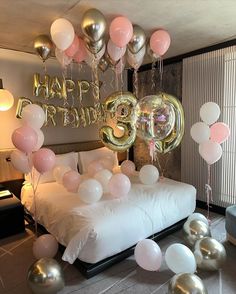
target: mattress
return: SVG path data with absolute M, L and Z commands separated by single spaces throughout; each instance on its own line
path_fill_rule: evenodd
M 165 178 L 153 185 L 144 185 L 139 182 L 137 177 L 133 177 L 132 181 L 131 189 L 127 197 L 116 199 L 110 199 L 109 194 L 105 194 L 99 202 L 89 205 L 82 202 L 77 195 L 66 191 L 63 186 L 55 182 L 39 184 L 37 190 L 36 197 L 33 197 L 31 186 L 27 184 L 23 186 L 21 196 L 22 202 L 29 211 L 34 215 L 36 202 L 36 215 L 37 221 L 41 224 L 53 235 L 57 238 L 58 242 L 66 247 L 62 259 L 72 264 L 78 258 L 83 261 L 89 263 L 95 263 L 120 252 L 134 245 L 139 241 L 170 226 L 187 217 L 195 210 L 196 198 L 196 189 L 190 185 Z

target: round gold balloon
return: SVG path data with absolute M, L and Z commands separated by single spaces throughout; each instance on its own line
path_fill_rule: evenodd
M 187 244 L 191 246 L 193 246 L 197 240 L 201 239 L 205 237 L 211 236 L 210 230 L 208 225 L 203 222 L 199 220 L 194 220 L 190 221 L 187 221 L 184 223 L 183 230 L 184 239 Z
M 101 71 L 104 72 L 109 68 L 109 63 L 106 58 L 107 57 L 102 57 L 99 62 L 98 66 Z
M 214 239 L 209 237 L 205 237 L 205 238 L 199 240 L 195 243 L 194 250 L 194 254 L 197 264 L 198 268 L 210 271 L 214 271 L 220 269 L 224 263 L 226 259 L 226 251 L 224 247 L 221 243 Z
M 34 263 L 29 269 L 28 274 L 28 284 L 33 293 L 38 294 L 51 294 L 56 293 L 62 289 L 64 288 L 64 279 L 62 270 L 60 266 L 57 262 L 57 261 L 51 258 L 42 258 Z
M 106 20 L 104 16 L 99 10 L 95 9 L 89 9 L 84 13 L 81 24 L 81 28 L 83 33 L 90 41 L 94 43 L 99 41 L 104 35 L 106 30 Z
M 207 294 L 208 292 L 202 281 L 197 275 L 188 273 L 181 273 L 176 275 L 170 280 L 168 290 L 168 294 Z
M 128 47 L 130 51 L 134 54 L 138 53 L 142 48 L 145 45 L 146 41 L 146 36 L 144 31 L 141 27 L 137 25 L 133 25 L 133 36 L 131 40 L 128 44 Z
M 34 48 L 36 52 L 40 57 L 43 61 L 47 60 L 49 57 L 51 53 L 52 47 L 53 49 L 53 44 L 50 38 L 46 35 L 39 35 L 39 36 L 35 38 L 34 43 Z
M 100 49 L 101 51 L 104 45 L 104 41 L 103 38 L 96 42 L 92 42 L 90 39 L 85 37 L 84 40 L 86 45 L 88 49 L 91 53 L 96 54 L 100 52 Z
M 137 136 L 147 141 L 152 140 L 157 141 L 164 140 L 172 131 L 174 127 L 175 121 L 175 110 L 172 104 L 168 100 L 164 99 L 162 95 L 151 95 L 143 98 L 138 102 L 135 108 L 136 126 L 137 132 Z
M 104 103 L 105 105 L 105 109 L 111 116 L 115 115 L 118 127 L 123 129 L 123 135 L 120 137 L 115 136 L 114 129 L 110 126 L 103 126 L 100 130 L 99 134 L 102 141 L 105 146 L 114 151 L 122 152 L 126 150 L 131 147 L 135 140 L 136 136 L 136 132 L 133 114 L 133 109 L 137 102 L 136 97 L 130 92 L 116 92 L 107 97 Z
M 184 134 L 184 113 L 182 105 L 180 101 L 175 97 L 166 93 L 162 93 L 158 94 L 161 95 L 164 101 L 169 103 L 173 106 L 175 114 L 175 121 L 174 126 L 171 132 L 168 136 L 161 140 L 156 140 L 155 143 L 156 148 L 159 153 L 167 153 L 174 149 L 180 144 Z

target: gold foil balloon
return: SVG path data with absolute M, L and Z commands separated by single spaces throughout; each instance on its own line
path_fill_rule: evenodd
M 211 236 L 210 230 L 208 225 L 203 222 L 199 220 L 194 220 L 190 221 L 187 221 L 184 223 L 183 230 L 184 239 L 187 244 L 191 246 L 193 246 L 197 240 L 201 239 L 205 237 Z
M 131 40 L 128 44 L 128 49 L 134 54 L 135 54 L 140 51 L 145 44 L 146 42 L 146 36 L 144 31 L 141 27 L 137 25 L 133 25 L 133 36 Z
M 145 140 L 155 140 L 155 141 L 164 139 L 171 133 L 175 123 L 175 111 L 173 105 L 167 100 L 163 99 L 162 95 L 151 95 L 143 98 L 138 102 L 135 108 L 137 134 L 137 136 Z
M 220 269 L 224 263 L 226 259 L 226 251 L 224 247 L 221 243 L 214 239 L 209 237 L 205 237 L 205 238 L 199 240 L 195 243 L 194 250 L 194 254 L 197 264 L 198 268 L 205 270 L 212 271 Z
M 106 29 L 106 20 L 104 16 L 99 10 L 95 9 L 89 9 L 84 13 L 81 24 L 81 28 L 83 33 L 90 41 L 94 43 L 99 41 L 104 36 Z
M 98 66 L 101 71 L 104 72 L 109 68 L 109 63 L 106 58 L 107 57 L 102 57 L 99 62 Z
M 137 102 L 136 97 L 130 92 L 116 92 L 107 97 L 105 101 L 105 109 L 111 116 L 114 115 L 116 116 L 117 124 L 118 127 L 124 130 L 122 136 L 120 137 L 115 136 L 114 129 L 110 126 L 103 126 L 100 130 L 100 137 L 104 145 L 110 149 L 114 151 L 122 152 L 126 150 L 131 147 L 135 140 L 136 136 L 136 132 L 134 118 L 133 109 Z
M 29 268 L 27 280 L 28 278 L 28 284 L 33 293 L 38 294 L 47 294 L 52 293 L 50 294 L 56 293 L 62 289 L 64 288 L 64 279 L 62 270 L 60 266 L 57 262 L 57 261 L 51 258 L 42 258 L 34 263 L 30 268 Z
M 180 101 L 175 97 L 166 93 L 161 93 L 158 95 L 161 95 L 164 101 L 169 103 L 173 106 L 175 114 L 175 121 L 174 126 L 172 130 L 168 136 L 161 140 L 156 140 L 155 144 L 156 148 L 159 153 L 165 153 L 169 152 L 177 147 L 180 143 L 184 134 L 184 113 L 182 105 Z
M 202 281 L 197 275 L 188 273 L 181 273 L 176 275 L 170 280 L 168 290 L 168 294 L 208 294 L 208 292 Z
M 51 51 L 53 47 L 53 44 L 50 38 L 46 35 L 40 35 L 36 37 L 34 41 L 34 48 L 36 52 L 40 57 L 43 61 L 44 62 L 50 57 Z
M 95 54 L 99 53 L 102 49 L 104 45 L 104 43 L 105 43 L 103 39 L 98 40 L 100 41 L 94 42 L 93 42 L 89 39 L 85 37 L 84 40 L 88 49 L 91 53 Z

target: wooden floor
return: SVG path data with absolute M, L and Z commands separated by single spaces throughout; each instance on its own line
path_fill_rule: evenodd
M 130 257 L 100 274 L 88 280 L 83 277 L 74 266 L 68 264 L 62 261 L 59 252 L 56 258 L 61 265 L 63 269 L 65 277 L 65 288 L 58 293 L 63 294 L 68 293 L 97 294 L 101 294 L 105 293 L 110 294 L 120 293 L 151 294 L 167 294 L 168 282 L 174 275 L 167 267 L 164 262 L 159 272 L 148 272 L 138 267 L 133 257 Z M 29 267 L 35 260 L 32 253 L 32 246 L 34 239 L 33 228 L 27 227 L 25 234 L 21 234 L 0 240 L 0 294 L 26 294 L 31 293 L 27 285 L 27 272 Z M 211 214 L 211 231 L 214 238 L 224 243 L 227 253 L 227 262 L 221 271 L 209 273 L 200 271 L 196 274 L 202 278 L 208 290 L 208 294 L 236 294 L 236 269 L 235 265 L 236 257 L 236 247 L 225 241 L 226 235 L 224 224 L 224 217 L 215 214 Z M 177 242 L 183 243 L 182 232 L 179 231 L 158 242 L 164 255 L 166 249 L 169 245 Z

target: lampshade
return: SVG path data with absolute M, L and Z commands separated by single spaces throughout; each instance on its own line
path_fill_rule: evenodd
M 14 103 L 14 99 L 13 96 L 8 90 L 4 89 L 3 90 L 2 79 L 0 79 L 0 111 L 4 111 L 8 110 L 12 107 Z

